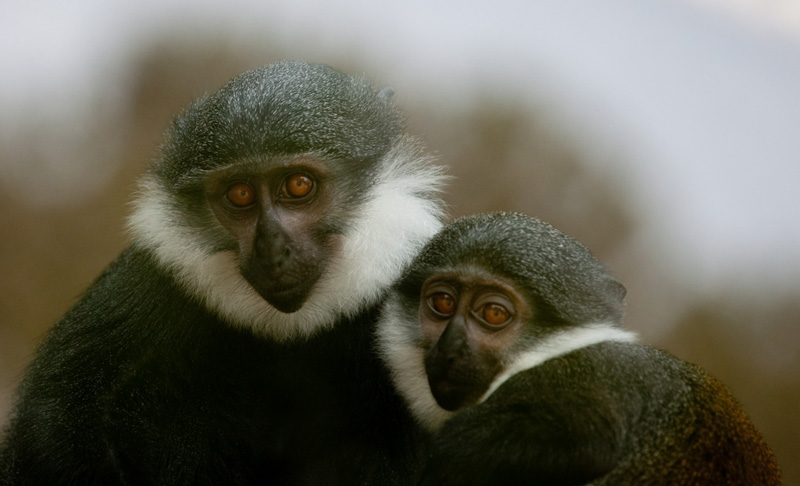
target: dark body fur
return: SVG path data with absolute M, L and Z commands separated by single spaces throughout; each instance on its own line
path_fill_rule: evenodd
M 176 286 L 171 277 L 159 269 L 147 251 L 129 248 L 89 290 L 86 296 L 59 322 L 44 343 L 24 383 L 19 399 L 25 404 L 14 417 L 1 457 L 4 484 L 393 484 L 413 478 L 419 445 L 414 425 L 391 386 L 383 366 L 372 350 L 373 309 L 318 333 L 304 342 L 276 344 L 221 322 Z
M 723 385 L 700 369 L 653 348 L 633 343 L 606 342 L 571 352 L 514 375 L 502 385 L 483 403 L 461 410 L 441 428 L 435 439 L 432 456 L 423 481 L 427 485 L 494 484 L 563 485 L 591 484 L 599 485 L 778 485 L 780 481 L 775 458 L 761 436 Z

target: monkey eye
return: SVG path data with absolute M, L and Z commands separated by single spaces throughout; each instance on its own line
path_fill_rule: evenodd
M 230 202 L 230 203 L 239 208 L 244 208 L 253 205 L 256 199 L 255 192 L 251 186 L 245 183 L 236 183 L 229 187 L 227 191 L 227 198 Z
M 439 292 L 429 297 L 428 302 L 431 309 L 439 315 L 448 316 L 452 315 L 455 311 L 456 303 L 455 299 L 449 294 L 443 292 Z
M 492 326 L 501 326 L 505 324 L 510 320 L 511 316 L 510 312 L 503 306 L 498 304 L 491 303 L 483 306 L 480 312 L 480 316 L 484 322 Z
M 314 188 L 314 183 L 311 178 L 301 173 L 289 175 L 284 184 L 283 191 L 285 197 L 297 199 L 308 196 Z

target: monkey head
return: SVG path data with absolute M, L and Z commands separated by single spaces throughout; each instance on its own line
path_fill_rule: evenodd
M 367 81 L 346 75 L 327 66 L 301 62 L 281 62 L 239 75 L 213 94 L 200 98 L 172 123 L 159 157 L 146 174 L 131 222 L 136 244 L 149 249 L 186 289 L 230 322 L 279 339 L 305 336 L 377 301 L 422 245 L 440 226 L 441 209 L 436 195 L 443 176 L 420 151 L 419 144 L 405 134 L 401 115 L 392 102 L 390 90 L 376 91 Z
M 412 408 L 427 408 L 416 415 L 426 417 L 446 417 L 443 413 L 433 411 L 433 404 L 424 400 L 424 387 L 428 386 L 437 406 L 449 412 L 478 402 L 496 387 L 501 376 L 513 369 L 515 362 L 532 349 L 552 343 L 576 329 L 584 329 L 595 324 L 618 326 L 623 319 L 625 289 L 582 244 L 540 220 L 516 213 L 493 213 L 460 218 L 446 226 L 423 249 L 398 283 L 382 317 L 380 334 L 381 352 L 392 369 L 397 386 L 412 403 Z

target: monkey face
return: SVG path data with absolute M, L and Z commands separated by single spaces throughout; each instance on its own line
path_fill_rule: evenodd
M 214 214 L 235 240 L 241 274 L 266 301 L 281 312 L 290 313 L 300 309 L 323 271 L 333 243 L 333 233 L 325 223 L 332 201 L 332 177 L 323 160 L 306 157 L 278 161 L 269 164 L 241 165 L 218 172 L 210 180 L 207 197 Z
M 425 359 L 425 367 L 433 396 L 442 408 L 453 411 L 476 402 L 485 392 L 493 380 L 502 370 L 506 350 L 520 333 L 531 314 L 531 308 L 520 293 L 504 279 L 480 270 L 462 270 L 458 272 L 436 273 L 427 279 L 422 286 L 419 314 L 423 333 L 428 343 Z

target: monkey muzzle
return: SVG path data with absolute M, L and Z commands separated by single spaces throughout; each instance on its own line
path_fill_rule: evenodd
M 308 299 L 316 283 L 321 275 L 321 270 L 317 267 L 305 267 L 296 270 L 288 269 L 281 269 L 277 271 L 272 267 L 251 263 L 241 270 L 242 275 L 259 295 L 272 306 L 279 311 L 285 313 L 292 313 L 298 311 Z

